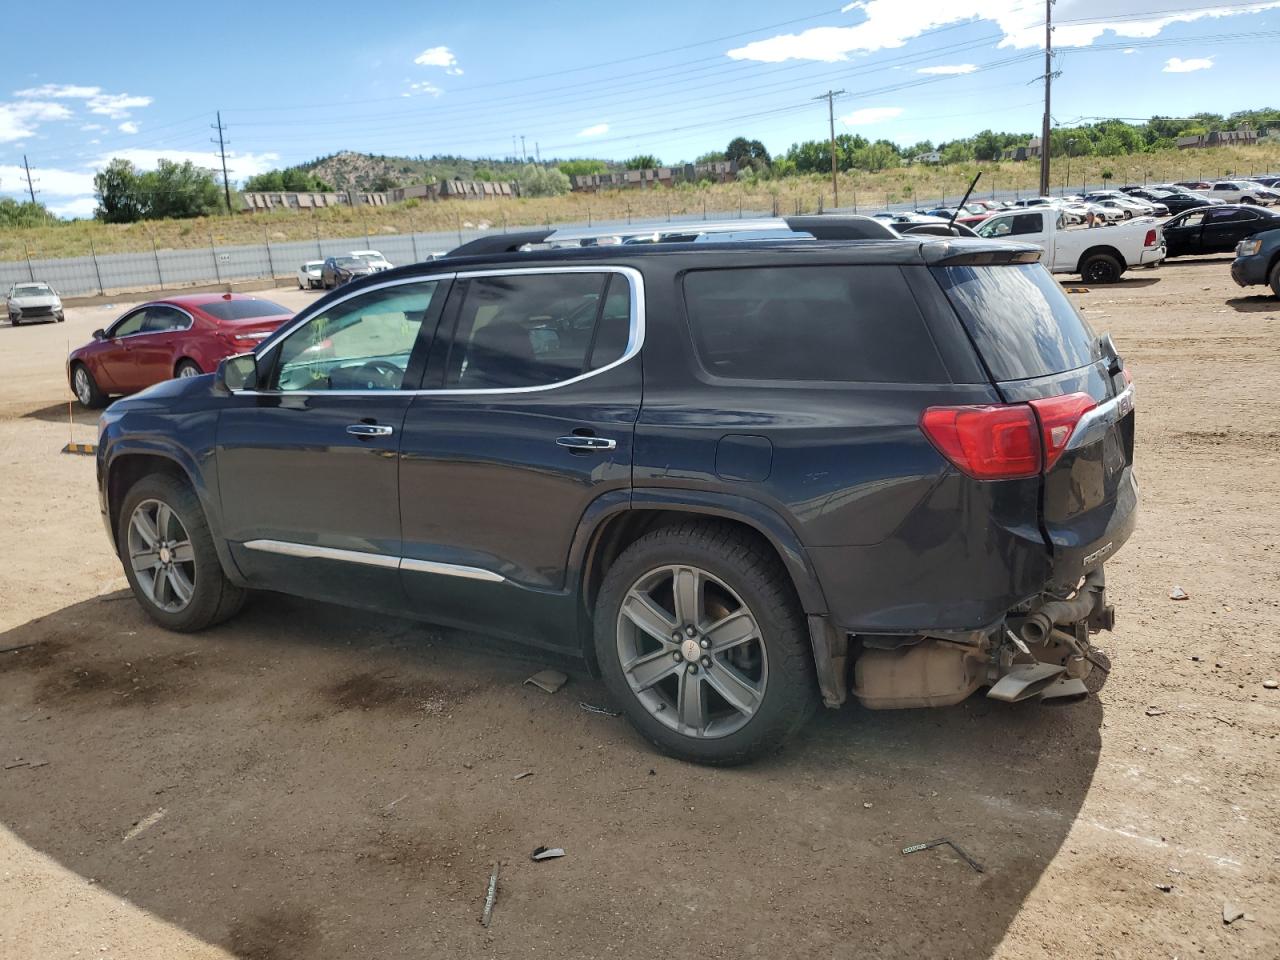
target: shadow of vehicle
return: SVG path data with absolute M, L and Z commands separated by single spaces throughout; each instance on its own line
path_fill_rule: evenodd
M 67 400 L 21 414 L 23 419 L 32 419 L 54 423 L 67 423 L 69 409 L 74 423 L 79 426 L 84 426 L 96 429 L 100 411 L 87 409 L 79 401 L 74 399 L 68 394 Z
M 954 708 L 916 712 L 824 711 L 786 751 L 752 766 L 724 771 L 687 765 L 657 755 L 621 720 L 579 708 L 606 703 L 602 687 L 579 670 L 555 696 L 523 684 L 530 662 L 492 654 L 492 641 L 314 603 L 263 594 L 234 622 L 194 637 L 153 627 L 126 593 L 79 603 L 0 634 L 0 649 L 35 644 L 0 656 L 0 721 L 9 754 L 49 762 L 0 776 L 0 817 L 22 840 L 104 888 L 242 957 L 309 957 L 432 955 L 599 957 L 607 944 L 618 956 L 740 956 L 772 943 L 771 953 L 793 957 L 989 957 L 1061 845 L 1080 808 L 1097 764 L 1102 707 L 1096 697 L 1057 707 L 972 700 Z M 476 922 L 494 860 L 502 863 L 495 922 L 487 932 Z M 903 846 L 948 836 L 984 867 L 978 873 L 946 846 L 903 856 Z M 528 854 L 538 845 L 564 847 L 565 859 L 533 864 Z
M 1247 313 L 1280 313 L 1280 297 L 1268 295 L 1260 295 L 1256 296 L 1244 296 L 1227 299 L 1226 304 L 1238 312 Z

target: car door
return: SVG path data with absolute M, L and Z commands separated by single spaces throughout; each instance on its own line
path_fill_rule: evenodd
M 93 374 L 102 390 L 114 393 L 131 393 L 143 387 L 132 350 L 133 341 L 141 334 L 147 319 L 147 307 L 143 306 L 124 315 L 108 328 L 93 355 Z
M 1168 250 L 1170 256 L 1194 254 L 1201 252 L 1201 233 L 1206 211 L 1197 209 L 1172 220 L 1164 226 L 1164 233 Z
M 398 574 L 401 545 L 397 458 L 404 416 L 418 384 L 450 282 L 446 277 L 399 279 L 331 301 L 292 324 L 258 351 L 259 382 L 252 390 L 235 392 L 218 416 L 216 462 L 224 536 L 241 571 L 254 586 L 361 606 L 396 610 L 404 607 Z
M 1223 207 L 1209 210 L 1206 214 L 1202 237 L 1202 246 L 1205 252 L 1232 252 L 1237 243 L 1252 233 L 1262 215 L 1256 211 L 1238 207 Z
M 401 577 L 414 609 L 438 622 L 475 627 L 552 647 L 576 644 L 576 585 L 566 575 L 571 542 L 589 505 L 606 496 L 630 498 L 633 430 L 641 404 L 640 350 L 645 322 L 642 277 L 634 268 L 593 266 L 541 268 L 459 274 L 443 326 L 450 334 L 432 358 L 427 381 L 439 385 L 416 395 L 406 417 L 401 451 L 400 496 L 404 549 Z
M 129 346 L 134 372 L 140 386 L 148 386 L 174 377 L 176 363 L 181 351 L 181 342 L 194 322 L 192 315 L 186 311 L 168 304 L 152 304 L 146 308 L 146 318 L 140 332 L 131 338 Z

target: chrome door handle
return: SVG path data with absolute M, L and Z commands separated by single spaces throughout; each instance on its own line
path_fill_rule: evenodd
M 556 440 L 557 445 L 577 450 L 598 450 L 602 451 L 616 449 L 617 444 L 616 440 L 591 436 L 570 435 L 561 437 Z
M 346 433 L 363 438 L 391 436 L 394 432 L 394 428 L 389 425 L 374 425 L 361 423 L 347 426 Z

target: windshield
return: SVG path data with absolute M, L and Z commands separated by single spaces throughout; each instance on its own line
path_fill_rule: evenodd
M 14 287 L 13 296 L 20 297 L 47 296 L 52 295 L 52 291 L 46 284 L 22 284 Z
M 323 266 L 323 261 L 315 261 L 311 262 L 308 262 L 303 265 L 303 269 L 308 272 L 319 272 Z
M 335 264 L 340 267 L 361 266 L 366 265 L 362 259 L 355 257 L 345 256 L 347 257 L 338 257 L 334 258 Z
M 220 300 L 201 305 L 199 309 L 220 321 L 232 321 L 275 316 L 288 315 L 292 312 L 280 305 L 267 300 L 250 299 L 252 300 Z

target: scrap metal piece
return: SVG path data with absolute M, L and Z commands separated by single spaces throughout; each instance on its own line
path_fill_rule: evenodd
M 1014 666 L 990 688 L 987 694 L 988 698 L 1009 702 L 1018 702 L 1032 697 L 1040 693 L 1066 672 L 1062 665 L 1037 662 L 1033 664 L 1024 664 Z
M 532 852 L 531 859 L 535 861 L 539 861 L 561 857 L 565 857 L 565 851 L 561 848 L 548 848 L 540 846 Z
M 495 861 L 488 885 L 481 921 L 483 926 L 489 928 L 492 917 L 492 913 L 496 899 L 496 895 L 499 870 L 499 863 Z
M 555 694 L 568 680 L 567 675 L 559 671 L 548 669 L 538 672 L 524 681 L 524 685 L 532 685 L 549 694 Z
M 985 872 L 983 866 L 949 838 L 940 838 L 935 840 L 922 843 L 913 844 L 901 849 L 904 855 L 922 851 L 944 845 L 951 847 L 974 871 L 981 874 Z
M 1083 680 L 1076 678 L 1063 677 L 1044 689 L 1041 695 L 1041 700 L 1048 700 L 1072 697 L 1080 697 L 1088 695 L 1089 691 Z

